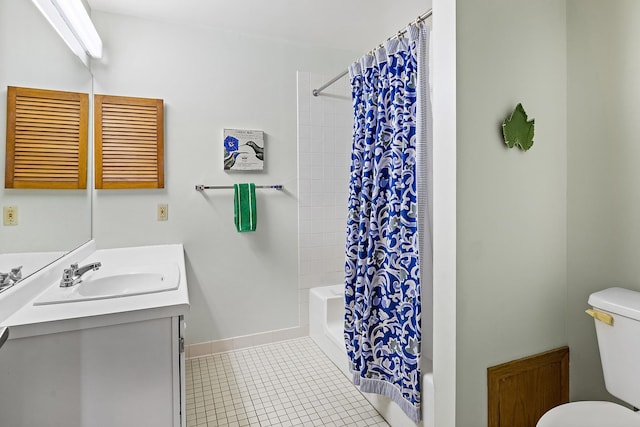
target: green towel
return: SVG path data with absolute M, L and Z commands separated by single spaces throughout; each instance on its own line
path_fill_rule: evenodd
M 251 183 L 244 183 L 242 184 L 234 184 L 234 220 L 237 231 L 242 232 L 255 231 L 256 229 L 257 216 L 255 192 L 255 184 Z

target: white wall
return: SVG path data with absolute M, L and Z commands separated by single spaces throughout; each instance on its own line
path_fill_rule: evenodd
M 567 146 L 566 103 L 566 26 L 565 3 L 554 0 L 457 0 L 457 319 L 456 426 L 481 426 L 487 423 L 486 367 L 567 344 L 565 313 L 567 304 L 566 203 Z M 502 140 L 500 125 L 519 101 L 536 122 L 534 145 L 528 153 L 507 149 Z
M 345 67 L 358 53 L 304 46 L 278 40 L 243 34 L 241 22 L 237 32 L 223 32 L 204 27 L 163 23 L 98 12 L 92 15 L 105 46 L 105 62 L 93 64 L 96 93 L 161 98 L 165 99 L 165 190 L 97 191 L 94 200 L 94 237 L 100 247 L 126 246 L 178 242 L 185 244 L 192 313 L 187 318 L 187 342 L 196 343 L 297 326 L 298 320 L 296 89 L 296 70 L 311 70 L 332 75 Z M 266 137 L 265 171 L 261 173 L 225 173 L 222 168 L 222 129 L 226 127 L 264 130 Z M 286 191 L 258 190 L 258 230 L 254 233 L 236 233 L 233 223 L 233 192 L 229 190 L 194 191 L 195 184 L 224 185 L 248 181 L 264 184 L 283 184 Z M 156 222 L 157 203 L 169 203 L 169 221 Z
M 574 400 L 597 399 L 611 399 L 604 386 L 593 320 L 584 313 L 590 293 L 612 286 L 620 286 L 640 291 L 640 264 L 637 257 L 640 252 L 640 194 L 638 185 L 640 154 L 637 134 L 640 86 L 640 53 L 636 47 L 640 36 L 640 3 L 633 0 L 569 0 L 568 5 L 568 280 L 568 333 L 571 352 L 571 396 Z
M 91 73 L 67 47 L 54 30 L 31 2 L 20 0 L 0 0 L 0 181 L 0 206 L 18 206 L 18 226 L 3 226 L 0 221 L 0 253 L 55 251 L 65 251 L 73 249 L 91 238 L 91 205 L 90 190 L 54 190 L 4 189 L 6 140 L 6 110 L 7 86 L 12 86 L 91 93 Z

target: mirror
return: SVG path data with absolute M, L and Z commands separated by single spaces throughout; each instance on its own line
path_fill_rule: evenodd
M 16 206 L 17 225 L 4 225 L 4 213 L 0 228 L 0 272 L 8 272 L 12 267 L 23 266 L 23 279 L 91 238 L 91 194 L 92 180 L 88 179 L 87 190 L 54 190 L 4 189 L 6 141 L 6 110 L 7 86 L 14 86 L 87 93 L 92 97 L 92 75 L 79 58 L 74 55 L 32 2 L 27 0 L 0 0 L 0 178 L 2 182 L 0 189 L 0 207 Z M 89 150 L 92 146 L 91 122 L 89 129 Z M 89 162 L 88 178 L 92 176 L 91 167 Z

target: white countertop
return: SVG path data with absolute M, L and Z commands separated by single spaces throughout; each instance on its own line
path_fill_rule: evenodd
M 97 260 L 102 263 L 102 269 L 108 270 L 110 266 L 115 266 L 119 269 L 143 264 L 173 262 L 178 265 L 180 272 L 180 282 L 178 288 L 174 290 L 137 295 L 86 301 L 77 301 L 46 305 L 33 305 L 39 295 L 51 286 L 59 286 L 61 271 L 57 271 L 74 261 L 58 263 L 56 272 L 39 277 L 40 283 L 20 283 L 14 287 L 23 285 L 37 287 L 39 291 L 11 315 L 0 323 L 1 326 L 9 326 L 11 339 L 125 323 L 183 315 L 189 310 L 189 303 L 183 247 L 181 244 L 95 250 L 82 253 L 83 258 L 79 261 L 80 266 Z
M 0 272 L 8 272 L 15 267 L 22 266 L 22 276 L 25 277 L 50 264 L 54 261 L 60 258 L 68 252 L 62 251 L 53 251 L 49 252 L 10 253 L 0 254 Z

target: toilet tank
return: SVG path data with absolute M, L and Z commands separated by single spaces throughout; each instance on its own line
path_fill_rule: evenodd
M 590 296 L 588 301 L 595 311 L 611 315 L 614 323 L 610 325 L 603 320 L 595 319 L 596 331 L 606 387 L 607 391 L 616 397 L 636 407 L 640 407 L 640 292 L 619 288 L 610 288 L 595 293 Z

